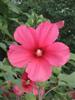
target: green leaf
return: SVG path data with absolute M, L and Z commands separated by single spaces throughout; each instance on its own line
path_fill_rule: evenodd
M 5 44 L 0 42 L 0 46 L 6 53 L 7 49 L 7 48 Z
M 27 23 L 26 21 L 26 25 L 35 27 L 40 23 L 47 20 L 47 19 L 42 16 L 43 15 L 38 15 L 34 12 L 31 13 L 33 14 L 28 15 L 30 14 L 25 13 L 25 14 L 28 18 Z
M 61 71 L 61 68 L 58 68 L 54 67 L 53 69 L 53 73 L 57 75 L 59 75 Z
M 2 2 L 6 4 L 10 10 L 18 14 L 22 11 L 21 10 L 19 7 L 9 0 L 2 0 Z
M 2 62 L 0 62 L 0 69 L 5 72 L 8 73 L 10 73 L 12 75 L 16 75 L 16 73 L 12 70 L 12 66 L 10 66 L 7 59 L 3 59 L 5 60 Z
M 20 25 L 25 23 L 19 21 L 18 18 L 8 18 L 11 20 L 19 24 Z
M 25 96 L 25 100 L 36 100 L 36 98 L 31 92 L 30 94 L 26 94 Z
M 3 83 L 3 82 L 0 78 L 0 85 L 4 84 Z
M 69 63 L 75 67 L 75 61 L 74 60 L 70 60 Z
M 75 88 L 75 72 L 73 72 L 73 73 L 69 75 L 65 74 L 61 74 L 59 75 L 59 85 L 63 85 L 61 84 L 60 83 L 64 82 L 65 84 L 66 85 L 72 88 Z
M 0 88 L 0 95 L 4 93 L 3 92 Z
M 0 29 L 3 34 L 5 34 L 11 38 L 12 38 L 12 37 L 8 30 L 8 23 L 6 19 L 2 16 L 0 14 Z
M 5 73 L 4 76 L 5 80 L 8 81 L 10 80 L 11 81 L 15 80 L 14 79 L 12 75 L 8 73 Z
M 73 53 L 71 53 L 71 55 L 70 59 L 75 61 L 75 54 Z
M 21 12 L 21 9 L 16 6 L 18 5 L 13 4 L 15 3 L 9 2 L 8 5 L 9 9 L 18 14 Z

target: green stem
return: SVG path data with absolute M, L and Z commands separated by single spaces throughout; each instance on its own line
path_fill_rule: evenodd
M 58 86 L 54 87 L 48 91 L 46 92 L 44 96 L 45 96 L 50 92 L 56 89 L 57 87 Z
M 20 97 L 18 96 L 16 96 L 16 100 L 20 100 Z
M 38 93 L 38 100 L 43 100 L 41 93 L 41 90 L 39 86 Z
M 49 90 L 44 94 L 43 98 L 45 98 L 46 95 L 50 92 L 55 90 L 58 86 L 54 87 Z

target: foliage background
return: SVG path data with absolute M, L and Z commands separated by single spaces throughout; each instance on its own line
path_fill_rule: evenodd
M 23 0 L 22 5 L 21 3 L 20 7 L 24 12 L 28 12 L 29 13 L 33 11 L 37 13 L 37 14 L 41 14 L 45 17 L 49 19 L 53 22 L 59 21 L 60 20 L 64 20 L 65 22 L 65 26 L 63 30 L 62 31 L 62 38 L 61 40 L 65 42 L 70 46 L 72 51 L 75 52 L 75 47 L 74 49 L 75 45 L 75 41 L 74 43 L 75 39 L 75 7 L 74 3 L 75 5 L 75 0 L 56 0 L 58 1 L 54 0 L 36 0 L 38 1 L 34 0 Z

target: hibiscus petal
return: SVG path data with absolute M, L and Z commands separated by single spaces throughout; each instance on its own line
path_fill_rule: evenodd
M 18 96 L 22 96 L 24 93 L 23 89 L 22 88 L 22 87 L 17 86 L 19 85 L 14 85 L 13 90 L 14 93 Z
M 35 42 L 34 41 L 34 37 L 33 39 L 34 35 L 34 29 L 32 27 L 32 32 L 30 28 L 24 25 L 19 26 L 17 29 L 16 27 L 16 31 L 14 33 L 14 37 L 16 41 L 23 45 L 27 48 L 33 47 Z
M 24 91 L 24 92 L 28 93 L 32 92 L 33 88 L 31 85 L 27 86 L 23 86 L 22 84 Z
M 64 21 L 61 21 L 54 23 L 57 24 L 58 28 L 60 29 L 64 27 Z
M 36 97 L 38 94 L 38 89 L 39 88 L 35 87 L 33 89 L 33 93 Z
M 65 62 L 66 64 L 70 57 L 70 51 L 68 46 L 63 43 L 59 42 L 56 42 L 54 43 L 48 47 L 48 49 L 47 53 L 46 58 L 49 62 L 51 65 L 56 66 L 61 66 L 65 64 Z
M 33 81 L 42 82 L 42 81 L 46 81 L 52 74 L 52 68 L 48 65 L 50 64 L 47 64 L 44 60 L 43 62 L 39 63 L 41 62 L 36 63 L 36 62 L 29 63 L 27 67 L 26 72 L 28 73 L 28 77 Z
M 25 66 L 29 61 L 30 55 L 28 51 L 29 50 L 25 50 L 24 47 L 18 45 L 12 44 L 9 49 L 7 54 L 8 56 L 9 62 L 14 66 L 20 68 L 25 67 Z
M 41 45 L 45 45 L 46 43 L 46 45 L 54 42 L 58 37 L 59 33 L 58 26 L 55 24 L 49 23 L 51 22 L 45 21 L 47 22 L 44 22 L 38 25 L 37 29 L 36 27 L 36 33 L 38 34 L 36 34 L 39 41 L 40 46 Z

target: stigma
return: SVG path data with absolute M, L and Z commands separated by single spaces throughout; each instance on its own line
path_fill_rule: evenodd
M 37 57 L 39 57 L 43 56 L 43 50 L 41 49 L 37 49 L 36 52 L 35 52 Z

